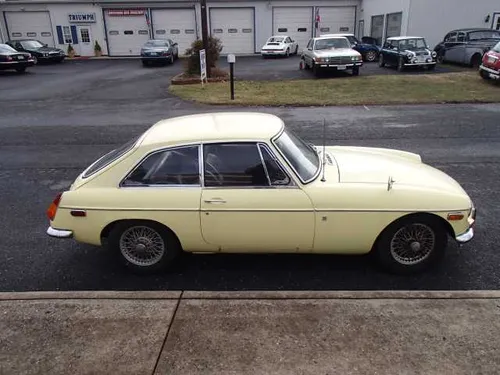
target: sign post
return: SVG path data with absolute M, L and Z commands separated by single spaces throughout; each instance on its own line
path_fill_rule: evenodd
M 203 87 L 204 81 L 205 80 L 207 80 L 207 76 L 206 57 L 206 53 L 205 49 L 201 49 L 203 50 L 200 50 L 200 76 L 202 85 Z
M 227 59 L 228 62 L 230 66 L 230 84 L 231 100 L 234 100 L 234 71 L 235 55 L 233 54 L 228 54 Z

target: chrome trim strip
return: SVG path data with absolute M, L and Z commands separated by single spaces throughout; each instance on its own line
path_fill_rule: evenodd
M 118 208 L 98 207 L 88 207 L 84 209 L 87 211 L 118 211 L 122 212 L 129 211 L 148 211 L 161 212 L 159 211 L 168 212 L 197 212 L 201 210 L 198 208 Z M 66 209 L 71 210 L 75 208 L 72 208 L 60 206 L 59 209 Z
M 404 66 L 409 66 L 426 65 L 436 65 L 436 62 L 429 62 L 431 63 L 423 62 L 419 62 L 415 63 L 405 63 Z
M 70 238 L 73 236 L 73 232 L 69 230 L 64 230 L 52 228 L 53 227 L 49 226 L 46 232 L 49 236 L 56 238 Z
M 500 71 L 496 71 L 481 64 L 480 67 L 480 69 L 484 70 L 492 74 L 499 75 L 500 75 Z
M 471 227 L 464 233 L 456 237 L 456 241 L 460 244 L 464 244 L 470 241 L 474 236 L 474 231 L 472 227 Z
M 266 175 L 269 186 L 272 186 L 270 178 L 267 167 L 264 161 L 262 153 L 260 146 L 260 144 L 258 144 L 256 145 L 258 150 L 261 161 L 262 164 Z
M 288 185 L 273 185 L 280 188 L 283 188 L 298 187 L 297 183 L 294 178 L 294 177 L 290 175 L 279 159 L 278 159 L 273 151 L 269 146 L 268 144 L 261 142 L 258 145 L 264 147 L 271 157 L 277 164 L 284 174 L 289 178 L 290 182 Z

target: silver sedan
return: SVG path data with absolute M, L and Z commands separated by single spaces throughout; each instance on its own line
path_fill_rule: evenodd
M 144 66 L 157 62 L 173 64 L 178 57 L 178 44 L 169 39 L 149 39 L 143 46 L 141 50 L 141 59 Z

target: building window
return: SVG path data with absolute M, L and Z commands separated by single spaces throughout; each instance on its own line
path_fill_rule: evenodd
M 349 27 L 340 27 L 339 31 L 342 32 L 347 32 L 349 31 Z
M 400 11 L 399 13 L 395 13 L 387 14 L 386 34 L 385 38 L 402 35 L 401 34 L 402 13 Z
M 372 16 L 371 21 L 371 32 L 370 36 L 376 39 L 378 45 L 382 45 L 383 31 L 384 19 L 384 15 L 378 15 L 376 16 Z
M 278 32 L 287 32 L 287 28 L 278 28 Z
M 119 31 L 114 30 L 110 30 L 109 33 L 109 35 L 119 35 Z
M 228 29 L 228 33 L 237 33 L 237 29 L 233 28 L 229 28 L 231 29 Z
M 307 28 L 298 28 L 297 31 L 300 32 L 307 32 Z
M 140 35 L 149 35 L 149 31 L 147 30 L 139 30 L 138 33 Z
M 242 29 L 242 32 L 245 33 L 252 33 L 252 29 L 248 28 L 249 29 Z
M 126 35 L 133 35 L 134 31 L 133 33 L 133 30 L 125 30 L 124 33 Z
M 82 28 L 80 30 L 81 37 L 81 41 L 84 43 L 90 43 L 90 39 L 89 30 L 90 29 Z
M 13 32 L 12 35 L 12 37 L 22 37 L 22 33 L 17 32 Z
M 65 44 L 69 44 L 73 43 L 71 31 L 70 26 L 63 26 L 63 36 L 64 42 Z
M 178 29 L 171 29 L 170 32 L 172 34 L 180 34 L 180 30 Z
M 41 35 L 43 37 L 50 37 L 52 34 L 49 32 L 42 32 Z
M 322 32 L 329 32 L 330 30 L 330 28 L 328 27 L 321 27 L 320 30 Z
M 160 30 L 156 30 L 156 34 L 158 35 L 162 35 L 166 34 L 166 30 L 162 29 L 158 29 Z
M 223 30 L 221 29 L 214 29 L 213 32 L 216 33 L 223 33 Z
M 186 29 L 185 32 L 187 34 L 194 34 L 195 32 L 195 30 L 193 29 Z
M 27 36 L 30 37 L 36 37 L 37 33 L 35 32 L 27 32 Z

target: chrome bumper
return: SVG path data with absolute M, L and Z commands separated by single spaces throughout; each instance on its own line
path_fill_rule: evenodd
M 472 227 L 471 227 L 464 233 L 456 237 L 456 241 L 460 244 L 464 244 L 470 241 L 474 236 L 474 231 Z
M 483 70 L 489 73 L 491 77 L 492 74 L 496 79 L 500 78 L 500 71 L 496 71 L 481 64 L 479 68 L 481 69 L 479 70 Z
M 432 65 L 436 65 L 436 62 L 434 61 L 432 62 L 425 62 L 405 63 L 404 66 L 421 66 Z
M 70 238 L 73 236 L 73 232 L 69 230 L 66 230 L 56 229 L 49 226 L 46 232 L 49 236 L 56 238 Z

